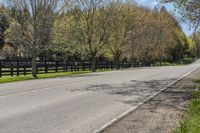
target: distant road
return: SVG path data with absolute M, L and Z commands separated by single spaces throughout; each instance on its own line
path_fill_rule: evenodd
M 139 68 L 128 70 L 124 70 L 108 72 L 96 73 L 73 76 L 48 79 L 25 81 L 0 85 L 0 133 L 91 133 L 114 118 L 133 107 L 144 101 L 154 94 L 182 76 L 200 66 L 200 62 L 199 60 L 192 64 L 185 66 L 165 67 Z

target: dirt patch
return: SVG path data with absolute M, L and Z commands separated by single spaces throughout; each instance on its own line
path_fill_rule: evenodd
M 185 110 L 185 108 L 189 101 L 194 90 L 194 85 L 193 80 L 199 76 L 200 74 L 200 69 L 199 69 L 181 80 L 158 95 L 138 108 L 133 112 L 114 124 L 114 125 L 108 128 L 104 131 L 101 133 L 167 133 L 171 132 L 174 128 L 176 128 L 179 121 L 182 117 L 182 114 Z

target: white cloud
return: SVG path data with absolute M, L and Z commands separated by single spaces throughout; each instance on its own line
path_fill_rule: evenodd
M 146 0 L 140 0 L 140 2 L 143 2 L 141 3 L 148 1 Z
M 159 3 L 155 1 L 152 3 L 152 6 L 157 6 Z

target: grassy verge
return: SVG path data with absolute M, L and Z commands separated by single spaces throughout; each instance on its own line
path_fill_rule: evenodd
M 173 132 L 176 133 L 199 133 L 200 131 L 200 90 L 198 91 L 194 92 L 191 102 L 188 107 L 187 112 L 188 113 L 186 113 L 184 118 L 180 124 L 180 126 Z M 200 89 L 200 79 L 195 82 L 199 83 L 198 88 Z
M 87 70 L 89 71 L 84 71 L 68 72 L 64 72 L 52 73 L 42 74 L 38 74 L 38 79 L 53 78 L 57 77 L 68 76 L 80 74 L 92 73 L 92 71 Z M 31 76 L 33 75 L 29 75 L 23 76 L 23 75 L 18 77 L 16 76 L 12 77 L 10 76 L 4 76 L 1 78 L 0 79 L 0 84 L 8 83 L 12 82 L 23 81 L 27 80 L 31 80 L 35 79 Z M 111 70 L 98 70 L 95 72 L 102 72 L 109 71 Z
M 177 66 L 182 64 L 179 63 L 175 63 L 167 62 L 163 62 L 162 61 L 161 66 Z M 160 66 L 160 63 L 158 62 L 156 62 L 155 66 Z
M 183 59 L 179 62 L 163 62 L 161 63 L 163 67 L 164 66 L 174 66 L 185 65 L 193 63 L 195 60 L 195 58 L 185 58 Z M 158 62 L 156 62 L 155 66 L 160 66 L 160 63 Z
M 195 58 L 185 58 L 180 62 L 183 64 L 190 64 L 194 62 L 195 60 Z

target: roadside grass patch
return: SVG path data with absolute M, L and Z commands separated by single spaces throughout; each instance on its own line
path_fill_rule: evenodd
M 194 62 L 195 60 L 195 58 L 185 58 L 182 60 L 182 64 L 190 64 Z
M 38 74 L 38 79 L 53 78 L 57 77 L 70 76 L 79 74 L 83 74 L 92 73 L 92 71 L 88 70 L 84 70 L 86 71 L 81 71 L 65 72 L 50 73 L 44 74 Z M 12 76 L 4 76 L 0 78 L 0 84 L 15 82 L 20 81 L 30 80 L 34 80 L 34 79 L 31 74 L 29 74 L 25 76 L 23 75 L 17 76 L 19 77 L 15 76 L 11 77 Z M 103 69 L 99 70 L 101 69 L 97 69 L 96 72 L 102 72 L 111 71 L 111 69 L 101 70 Z
M 69 76 L 73 75 L 82 74 L 92 73 L 92 71 L 88 71 L 90 70 L 86 71 L 82 71 L 66 72 L 62 72 L 52 73 L 42 74 L 38 74 L 38 79 L 52 78 L 65 76 Z M 0 78 L 0 84 L 8 83 L 13 82 L 21 81 L 30 80 L 34 80 L 34 79 L 31 74 L 29 74 L 25 76 L 23 75 L 17 76 L 19 77 L 15 76 L 11 77 L 12 76 L 4 76 Z M 95 72 L 102 72 L 109 71 L 111 70 L 98 70 Z
M 200 131 L 200 90 L 198 90 L 193 93 L 192 99 L 189 105 L 188 104 L 188 108 L 185 115 L 183 119 L 180 123 L 178 128 L 174 130 L 174 133 L 199 133 Z M 195 81 L 197 82 L 195 83 L 200 83 L 200 79 L 199 79 Z M 198 87 L 199 88 L 200 88 L 199 84 Z
M 163 62 L 162 61 L 161 66 L 177 66 L 182 64 L 179 63 L 175 63 L 167 62 Z M 155 66 L 160 66 L 160 63 L 158 62 L 156 62 Z
M 13 82 L 20 81 L 28 80 L 35 79 L 30 75 L 26 75 L 28 76 L 18 76 L 20 77 L 14 76 L 15 77 L 8 76 L 4 76 L 0 78 L 0 84 Z
M 194 62 L 195 60 L 195 58 L 185 58 L 183 59 L 179 62 L 166 62 L 168 61 L 161 62 L 161 66 L 177 66 L 190 64 Z M 160 62 L 156 62 L 155 66 L 160 66 Z

